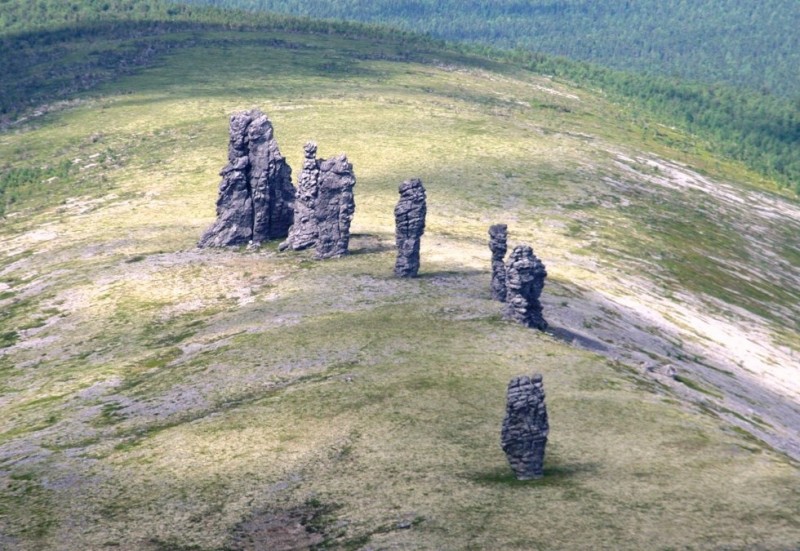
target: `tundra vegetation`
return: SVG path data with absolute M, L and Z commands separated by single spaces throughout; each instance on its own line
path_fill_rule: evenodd
M 5 208 L 0 229 L 0 547 L 11 549 L 94 549 L 211 550 L 269 548 L 573 549 L 578 548 L 788 548 L 800 541 L 797 359 L 800 352 L 800 218 L 798 204 L 745 165 L 718 155 L 695 138 L 602 95 L 514 65 L 380 29 L 273 18 L 229 25 L 182 12 L 164 17 L 113 18 L 4 35 L 30 63 L 18 71 L 3 70 L 3 92 L 48 83 L 24 108 L 11 107 L 0 141 Z M 278 252 L 276 241 L 255 250 L 195 248 L 198 237 L 213 221 L 219 169 L 226 163 L 229 114 L 254 107 L 268 112 L 289 165 L 303 167 L 304 144 L 314 139 L 324 159 L 346 152 L 359 174 L 348 256 L 316 262 L 313 250 Z M 491 263 L 486 228 L 499 221 L 509 224 L 509 246 L 529 242 L 547 265 L 548 279 L 542 299 L 550 329 L 546 334 L 503 320 L 490 291 Z M 498 439 L 509 379 L 536 371 L 546 380 L 550 430 L 543 479 L 516 481 Z M 427 210 L 419 278 L 394 278 L 394 216 L 398 182 L 415 176 L 426 182 Z M 112 7 L 160 4 L 105 2 Z

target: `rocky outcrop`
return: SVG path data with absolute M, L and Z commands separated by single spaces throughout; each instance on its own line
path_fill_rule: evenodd
M 492 270 L 491 289 L 492 298 L 501 302 L 506 302 L 506 269 L 504 260 L 507 250 L 507 241 L 508 233 L 506 224 L 496 224 L 489 227 L 489 245 L 492 255 L 492 262 L 491 266 Z
M 397 277 L 416 277 L 420 266 L 420 242 L 425 229 L 426 207 L 426 193 L 420 179 L 412 179 L 403 182 L 399 187 L 400 198 L 395 208 L 396 236 L 397 257 L 394 272 Z
M 315 245 L 317 240 L 318 234 L 317 222 L 315 212 L 319 190 L 320 176 L 320 161 L 316 160 L 317 144 L 309 141 L 304 147 L 305 158 L 296 193 L 294 208 L 294 221 L 287 240 L 280 244 L 280 251 L 289 248 L 293 250 L 302 250 Z
M 504 317 L 522 324 L 542 331 L 546 330 L 548 325 L 543 317 L 541 304 L 539 300 L 542 292 L 547 274 L 544 264 L 535 256 L 531 247 L 527 245 L 519 245 L 514 248 L 508 260 L 506 267 L 506 298 L 507 304 Z
M 334 158 L 318 161 L 319 171 L 319 179 L 317 196 L 314 209 L 314 218 L 316 222 L 317 235 L 316 246 L 316 258 L 320 259 L 341 256 L 348 252 L 350 233 L 350 227 L 355 211 L 355 204 L 353 190 L 356 180 L 352 166 L 344 154 Z
M 271 123 L 265 114 L 259 110 L 237 112 L 231 116 L 228 163 L 220 173 L 222 180 L 216 205 L 217 220 L 203 235 L 198 243 L 199 247 L 215 247 L 234 246 L 261 242 L 286 236 L 293 219 L 294 188 L 291 182 L 291 169 L 280 152 Z
M 539 373 L 531 377 L 523 376 L 513 378 L 508 384 L 506 412 L 501 431 L 501 446 L 517 479 L 528 480 L 542 477 L 545 452 L 549 428 L 542 377 Z

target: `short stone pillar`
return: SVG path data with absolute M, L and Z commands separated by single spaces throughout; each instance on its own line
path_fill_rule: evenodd
M 530 327 L 545 331 L 548 325 L 543 316 L 543 308 L 539 299 L 543 289 L 547 272 L 544 265 L 539 258 L 535 256 L 531 247 L 527 245 L 520 245 L 515 247 L 509 257 L 506 267 L 506 300 L 507 304 L 504 317 Z
M 420 248 L 421 238 L 425 229 L 426 207 L 426 193 L 421 181 L 417 179 L 412 179 L 403 182 L 399 187 L 400 198 L 395 208 L 396 236 L 397 255 L 394 273 L 397 277 L 416 277 L 420 266 Z
M 549 426 L 542 380 L 542 375 L 535 373 L 532 377 L 524 376 L 513 378 L 508 384 L 506 412 L 501 431 L 501 446 L 518 481 L 542 478 L 546 443 L 549 432 Z

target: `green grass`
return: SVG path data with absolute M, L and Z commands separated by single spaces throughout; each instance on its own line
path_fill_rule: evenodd
M 643 135 L 639 120 L 602 98 L 525 72 L 450 53 L 433 63 L 379 59 L 378 53 L 403 46 L 332 36 L 271 32 L 254 43 L 252 33 L 204 33 L 197 46 L 173 51 L 160 64 L 102 86 L 83 102 L 0 134 L 0 155 L 15 171 L 100 154 L 106 159 L 51 196 L 36 188 L 21 194 L 0 226 L 1 277 L 10 294 L 0 319 L 3 349 L 0 449 L 11 484 L 0 497 L 0 528 L 13 548 L 148 548 L 217 550 L 230 548 L 248 519 L 312 509 L 308 529 L 322 534 L 327 548 L 391 547 L 445 549 L 707 548 L 788 547 L 799 539 L 797 465 L 720 423 L 716 416 L 685 408 L 666 391 L 627 366 L 500 320 L 500 305 L 489 300 L 486 227 L 507 220 L 514 242 L 530 241 L 548 265 L 552 316 L 578 307 L 586 289 L 619 292 L 631 279 L 713 296 L 779 321 L 785 314 L 769 305 L 796 297 L 791 288 L 766 300 L 725 265 L 746 258 L 748 241 L 676 191 L 651 197 L 638 190 L 609 188 L 603 177 L 639 183 L 616 164 L 616 154 L 655 153 L 706 168 L 710 178 L 739 174 L 745 186 L 755 185 L 741 166 L 710 159 L 679 132 Z M 218 174 L 226 159 L 227 121 L 231 111 L 256 106 L 269 112 L 283 153 L 298 174 L 305 140 L 316 139 L 323 158 L 346 151 L 358 174 L 352 255 L 327 262 L 312 261 L 313 252 L 278 254 L 273 243 L 259 251 L 196 251 L 196 239 L 213 219 Z M 543 372 L 552 426 L 544 480 L 523 483 L 512 480 L 498 441 L 506 385 L 512 375 Z M 429 212 L 420 279 L 393 279 L 393 209 L 400 180 L 420 175 L 428 190 Z M 654 266 L 644 263 L 642 251 L 673 259 Z M 720 248 L 730 256 L 696 262 Z M 723 294 L 734 281 L 742 292 Z

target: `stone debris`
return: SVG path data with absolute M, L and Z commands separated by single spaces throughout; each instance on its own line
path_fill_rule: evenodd
M 504 314 L 505 318 L 542 331 L 546 330 L 548 325 L 543 317 L 540 299 L 547 274 L 544 264 L 535 256 L 531 247 L 527 245 L 517 245 L 509 257 L 506 269 L 506 295 L 507 306 Z
M 504 260 L 507 250 L 507 241 L 508 233 L 506 224 L 496 224 L 489 227 L 489 245 L 492 255 L 492 265 L 491 293 L 493 299 L 501 302 L 505 302 L 507 293 L 506 288 L 506 269 Z
M 513 378 L 508 384 L 506 412 L 501 431 L 501 446 L 515 475 L 518 480 L 528 480 L 542 477 L 545 452 L 549 430 L 548 418 L 541 374 L 535 374 L 531 377 L 525 376 Z
M 353 191 L 356 181 L 352 164 L 348 163 L 347 156 L 343 155 L 330 159 L 318 161 L 319 171 L 319 180 L 317 197 L 314 209 L 314 217 L 316 221 L 317 235 L 316 246 L 316 259 L 322 259 L 341 256 L 348 252 L 350 233 L 350 227 L 355 211 L 355 204 Z
M 286 236 L 292 223 L 295 191 L 291 181 L 291 169 L 280 152 L 271 123 L 262 111 L 256 109 L 235 113 L 230 120 L 230 138 L 227 164 L 220 173 L 222 180 L 216 205 L 217 221 L 202 235 L 198 247 L 220 247 L 250 244 L 258 245 L 262 242 Z
M 304 146 L 305 158 L 296 193 L 294 208 L 294 221 L 287 240 L 280 244 L 279 249 L 283 250 L 290 248 L 297 251 L 311 247 L 316 244 L 318 233 L 315 211 L 319 189 L 320 175 L 320 161 L 316 160 L 317 146 L 315 142 L 309 142 Z
M 416 277 L 420 266 L 420 242 L 425 229 L 426 207 L 426 192 L 420 179 L 412 179 L 403 182 L 399 187 L 400 197 L 395 209 L 397 260 L 395 265 L 394 274 L 399 277 Z

